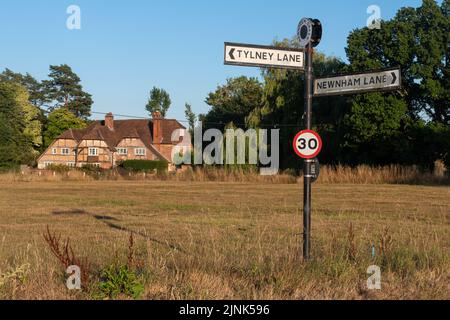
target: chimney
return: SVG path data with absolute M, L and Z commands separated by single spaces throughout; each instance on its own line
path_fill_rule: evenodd
M 109 128 L 110 130 L 114 130 L 114 117 L 112 113 L 111 112 L 109 113 L 105 116 L 105 126 Z
M 162 117 L 160 112 L 158 111 L 156 111 L 152 113 L 153 123 L 153 144 L 161 144 L 163 139 L 162 126 Z

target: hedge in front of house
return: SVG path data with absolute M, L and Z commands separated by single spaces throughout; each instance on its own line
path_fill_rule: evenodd
M 152 171 L 163 172 L 168 170 L 168 162 L 164 161 L 160 161 L 140 160 L 127 160 L 122 162 L 121 167 L 122 167 L 127 170 L 132 171 L 136 171 L 147 172 Z

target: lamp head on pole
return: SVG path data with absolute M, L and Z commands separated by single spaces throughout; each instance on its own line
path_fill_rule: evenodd
M 322 36 L 322 24 L 318 19 L 304 18 L 300 22 L 297 30 L 297 34 L 301 47 L 305 47 L 309 45 L 312 47 L 316 47 L 320 43 Z

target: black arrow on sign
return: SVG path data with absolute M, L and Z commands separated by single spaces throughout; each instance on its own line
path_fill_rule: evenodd
M 395 72 L 392 72 L 391 74 L 393 78 L 392 83 L 390 84 L 395 84 L 397 80 L 397 77 Z
M 235 48 L 232 48 L 229 53 L 230 58 L 233 60 L 235 60 L 235 58 L 233 54 L 234 54 Z

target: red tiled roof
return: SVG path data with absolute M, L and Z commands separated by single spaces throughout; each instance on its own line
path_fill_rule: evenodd
M 60 139 L 69 139 L 79 141 L 81 141 L 81 139 L 85 133 L 91 130 L 95 125 L 95 123 L 93 123 L 84 129 L 70 129 L 66 131 L 57 138 Z
M 169 119 L 168 120 L 162 119 L 162 127 L 163 135 L 162 133 L 163 139 L 163 144 L 170 143 L 172 138 L 172 133 L 177 129 L 186 129 L 185 127 L 181 125 L 178 121 Z
M 71 139 L 79 142 L 83 140 L 104 140 L 112 151 L 124 138 L 139 138 L 150 149 L 156 151 L 152 145 L 153 143 L 153 124 L 152 120 L 114 120 L 114 131 L 105 126 L 104 121 L 96 121 L 92 123 L 85 129 L 70 129 L 68 130 L 58 137 L 58 139 Z M 161 119 L 162 135 L 163 137 L 162 144 L 172 144 L 171 137 L 174 130 L 179 129 L 186 129 L 177 120 Z

